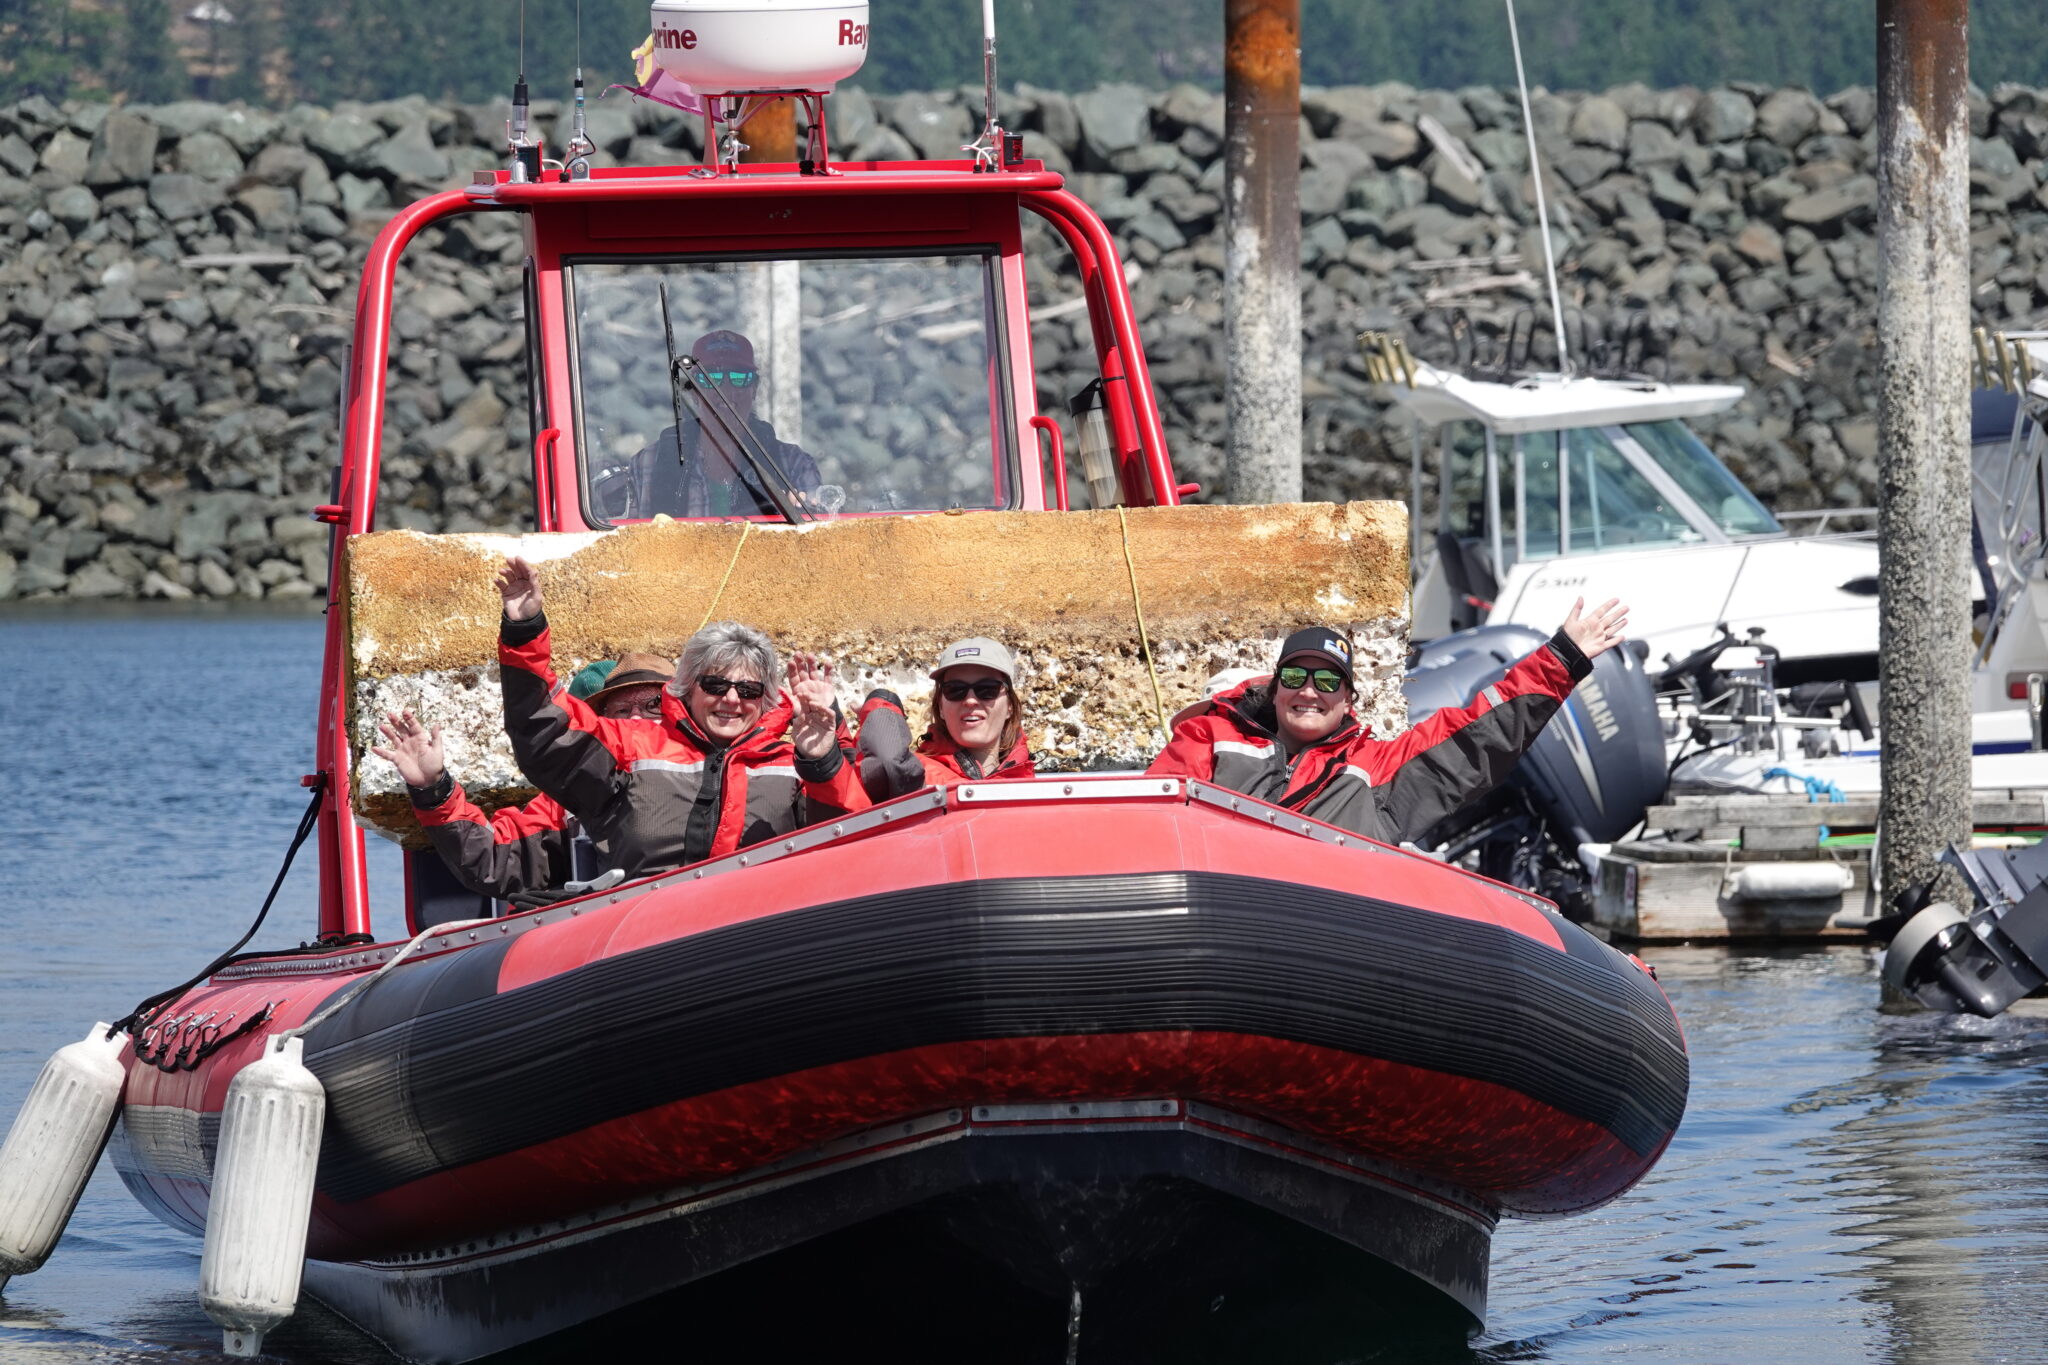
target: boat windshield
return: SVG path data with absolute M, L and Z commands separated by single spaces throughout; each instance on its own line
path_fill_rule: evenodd
M 1779 533 L 1783 530 L 1768 511 L 1682 421 L 1674 420 L 1632 424 L 1623 428 L 1652 458 L 1657 465 L 1731 537 Z
M 1704 537 L 1628 458 L 1608 434 L 1613 429 L 1581 428 L 1528 433 L 1521 438 L 1521 507 L 1524 520 L 1522 551 L 1529 557 L 1559 554 L 1560 522 L 1565 526 L 1565 554 L 1700 542 Z M 1559 436 L 1564 438 L 1565 461 L 1559 462 Z
M 1010 506 L 1017 483 L 1010 439 L 994 252 L 970 250 L 945 254 L 750 260 L 583 260 L 569 265 L 579 436 L 588 509 L 594 524 L 664 515 L 680 517 L 773 515 L 769 483 L 794 490 L 813 512 L 880 513 Z M 696 376 L 672 387 L 671 367 Z

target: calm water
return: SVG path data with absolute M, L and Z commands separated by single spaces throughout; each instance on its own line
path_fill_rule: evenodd
M 1687 949 L 1651 953 L 1687 1029 L 1695 1064 L 1689 1116 L 1658 1170 L 1626 1198 L 1591 1216 L 1551 1224 L 1507 1223 L 1496 1240 L 1489 1332 L 1471 1347 L 1472 1361 L 1956 1361 L 2048 1360 L 2048 1019 L 2031 1015 L 1984 1022 L 1878 1016 L 1872 963 L 1861 949 L 1764 953 Z M 302 808 L 321 642 L 318 618 L 152 613 L 62 619 L 48 615 L 0 617 L 0 1123 L 9 1120 L 47 1054 L 202 964 L 239 934 L 260 901 Z M 52 1261 L 0 1300 L 0 1361 L 72 1362 L 215 1359 L 219 1335 L 195 1302 L 199 1243 L 148 1218 L 103 1165 Z M 374 1362 L 389 1358 L 345 1327 L 304 1310 L 271 1344 L 288 1361 Z M 309 867 L 293 872 L 261 943 L 295 942 L 312 931 L 314 884 Z M 396 861 L 373 848 L 377 903 L 396 906 Z M 1363 1342 L 1339 1359 L 1388 1358 Z M 396 934 L 396 911 L 377 926 Z

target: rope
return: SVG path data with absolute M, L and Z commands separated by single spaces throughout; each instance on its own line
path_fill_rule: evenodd
M 1149 645 L 1149 639 L 1142 610 L 1142 604 L 1129 537 L 1126 509 L 1120 504 L 1117 508 L 1122 536 L 1122 546 L 1127 567 L 1142 650 L 1148 672 L 1160 731 L 1163 736 L 1170 736 L 1171 732 L 1164 709 L 1157 671 Z
M 743 521 L 741 537 L 736 545 L 723 576 L 697 629 L 701 631 L 708 625 L 731 577 L 738 558 L 753 525 L 752 521 Z
M 131 1032 L 160 1006 L 180 996 L 232 961 L 261 928 L 290 870 L 297 852 L 316 827 L 321 806 L 328 787 L 328 775 L 323 772 L 313 780 L 311 797 L 287 850 L 278 873 L 253 923 L 233 946 L 183 983 L 152 995 L 141 1002 L 127 1015 L 110 1026 L 105 1037 L 109 1039 L 122 1030 Z

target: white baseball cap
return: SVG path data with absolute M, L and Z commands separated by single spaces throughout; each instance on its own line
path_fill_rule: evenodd
M 1009 650 L 998 641 L 985 637 L 971 637 L 952 643 L 942 650 L 928 676 L 936 680 L 945 669 L 964 664 L 978 665 L 998 672 L 1015 685 L 1015 659 Z

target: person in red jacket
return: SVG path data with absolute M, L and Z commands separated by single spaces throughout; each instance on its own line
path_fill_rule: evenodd
M 460 884 L 478 894 L 504 900 L 545 897 L 572 877 L 571 844 L 576 833 L 573 817 L 553 798 L 543 794 L 521 806 L 504 808 L 486 816 L 446 769 L 440 727 L 426 728 L 410 710 L 389 714 L 379 728 L 386 746 L 372 746 L 371 752 L 397 765 L 417 816 L 435 848 Z M 593 665 L 579 672 L 568 690 L 603 718 L 659 723 L 662 689 L 672 677 L 672 664 L 657 655 L 630 652 L 617 661 Z
M 499 653 L 506 728 L 516 758 L 528 779 L 577 817 L 619 870 L 636 877 L 727 854 L 805 825 L 865 808 L 870 803 L 839 744 L 830 667 L 822 662 L 784 694 L 780 659 L 765 634 L 736 622 L 714 622 L 690 638 L 662 695 L 660 725 L 646 726 L 603 718 L 569 695 L 550 667 L 550 641 L 537 577 L 527 561 L 514 556 L 501 569 L 497 580 L 504 604 Z
M 1489 790 L 1506 776 L 1598 656 L 1621 641 L 1627 610 L 1614 599 L 1587 614 L 1580 599 L 1552 639 L 1506 672 L 1468 707 L 1440 709 L 1395 738 L 1379 739 L 1355 717 L 1351 648 L 1340 633 L 1320 626 L 1297 631 L 1283 643 L 1272 678 L 1246 681 L 1215 696 L 1176 725 L 1171 741 L 1146 772 L 1205 780 L 1388 844 L 1409 839 Z
M 984 636 L 954 642 L 943 650 L 930 673 L 934 683 L 929 724 L 914 752 L 908 745 L 908 726 L 899 697 L 885 690 L 871 693 L 860 711 L 861 778 L 866 791 L 875 801 L 899 796 L 928 785 L 942 786 L 969 780 L 1007 780 L 1033 777 L 1036 769 L 1023 734 L 1023 706 L 1015 688 L 1016 658 L 1000 643 Z

